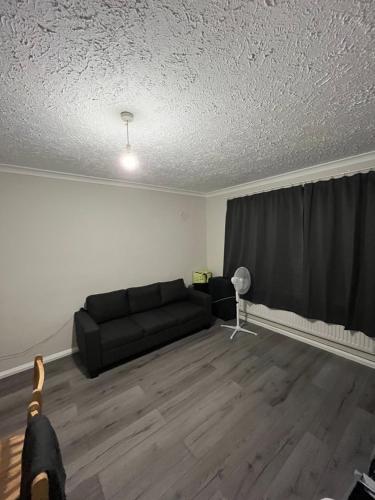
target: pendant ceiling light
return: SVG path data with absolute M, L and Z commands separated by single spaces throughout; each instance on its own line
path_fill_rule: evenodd
M 136 155 L 132 150 L 129 140 L 129 123 L 133 121 L 134 117 L 132 113 L 125 111 L 121 112 L 121 119 L 125 122 L 126 126 L 126 137 L 127 141 L 126 145 L 126 149 L 123 155 L 121 156 L 120 161 L 122 165 L 126 170 L 130 171 L 134 170 L 138 167 L 139 163 L 138 159 Z

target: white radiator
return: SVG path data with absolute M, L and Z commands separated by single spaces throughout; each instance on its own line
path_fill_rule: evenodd
M 371 354 L 375 354 L 375 340 L 365 335 L 361 332 L 344 330 L 344 326 L 328 324 L 317 320 L 309 320 L 291 312 L 280 310 L 271 309 L 263 305 L 256 304 L 246 301 L 242 301 L 242 310 L 246 313 L 256 316 L 263 319 L 269 320 L 294 329 L 332 341 L 339 344 L 348 346 L 355 349 Z

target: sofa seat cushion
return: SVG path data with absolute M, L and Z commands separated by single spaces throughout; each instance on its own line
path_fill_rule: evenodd
M 101 343 L 104 350 L 112 349 L 142 339 L 144 336 L 144 332 L 140 326 L 129 318 L 125 317 L 106 322 L 100 325 L 100 333 Z
M 205 314 L 205 310 L 201 307 L 188 301 L 179 301 L 181 302 L 176 302 L 163 306 L 162 309 L 167 313 L 178 321 L 178 323 L 182 323 L 196 318 Z
M 146 335 L 153 334 L 165 329 L 175 326 L 178 322 L 177 319 L 169 314 L 161 308 L 134 314 L 131 316 L 132 320 L 138 324 L 144 331 Z

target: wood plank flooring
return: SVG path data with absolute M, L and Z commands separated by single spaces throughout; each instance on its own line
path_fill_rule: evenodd
M 132 500 L 177 500 L 186 499 L 209 500 L 318 500 L 326 496 L 342 500 L 352 485 L 354 469 L 366 470 L 375 447 L 375 371 L 258 327 L 259 336 L 241 335 L 231 342 L 227 331 L 215 326 L 103 373 L 96 379 L 88 380 L 82 372 L 78 357 L 69 357 L 47 364 L 44 397 L 44 412 L 52 421 L 59 438 L 67 475 L 68 500 Z M 0 381 L 0 437 L 18 432 L 24 429 L 31 373 L 25 372 Z

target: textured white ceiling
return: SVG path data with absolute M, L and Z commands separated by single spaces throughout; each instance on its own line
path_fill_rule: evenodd
M 0 0 L 1 59 L 0 162 L 17 165 L 203 191 L 216 189 L 375 149 L 375 98 L 374 5 L 371 0 L 253 0 L 131 0 Z M 125 109 L 135 113 L 135 121 L 131 126 L 131 141 L 138 151 L 141 167 L 137 172 L 125 173 L 117 163 L 124 141 L 124 127 L 118 114 Z

